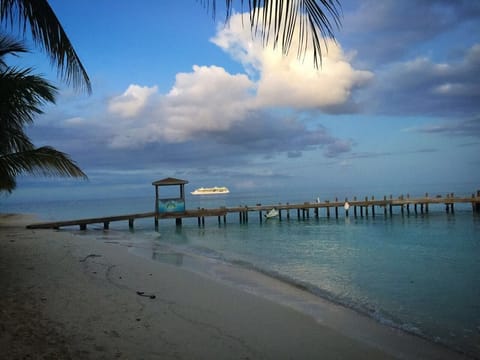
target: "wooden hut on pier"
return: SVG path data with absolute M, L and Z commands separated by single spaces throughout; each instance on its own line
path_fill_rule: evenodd
M 152 185 L 155 186 L 155 227 L 158 227 L 158 222 L 160 214 L 167 214 L 165 213 L 173 214 L 177 213 L 181 215 L 185 213 L 185 186 L 189 181 L 169 177 L 163 179 L 152 182 Z M 179 196 L 177 197 L 160 198 L 160 187 L 164 187 L 167 186 L 179 186 Z M 176 224 L 181 226 L 182 222 L 182 217 L 180 216 L 176 218 Z

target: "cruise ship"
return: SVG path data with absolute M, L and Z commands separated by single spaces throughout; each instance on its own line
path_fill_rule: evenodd
M 229 193 L 229 189 L 226 187 L 215 187 L 207 188 L 201 187 L 190 193 L 193 195 L 204 195 L 223 194 L 227 194 Z

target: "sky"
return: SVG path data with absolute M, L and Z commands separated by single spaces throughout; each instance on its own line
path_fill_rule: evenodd
M 224 13 L 219 9 L 215 18 L 195 0 L 163 1 L 143 0 L 135 1 L 72 1 L 50 0 L 51 5 L 64 27 L 92 80 L 93 94 L 80 93 L 62 83 L 44 53 L 32 47 L 32 54 L 13 61 L 32 66 L 60 88 L 56 104 L 47 106 L 28 132 L 36 145 L 50 145 L 69 154 L 89 176 L 89 181 L 21 176 L 10 200 L 38 198 L 95 198 L 151 194 L 153 181 L 167 177 L 189 180 L 187 192 L 201 186 L 228 186 L 231 192 L 267 190 L 277 192 L 311 189 L 312 193 L 362 191 L 400 193 L 420 191 L 474 191 L 480 187 L 480 2 L 468 0 L 357 0 L 341 0 L 342 24 L 335 32 L 336 42 L 326 38 L 321 68 L 315 69 L 309 51 L 299 58 L 294 44 L 287 57 L 271 46 L 262 46 L 242 20 L 242 9 L 237 7 L 229 25 L 224 24 Z

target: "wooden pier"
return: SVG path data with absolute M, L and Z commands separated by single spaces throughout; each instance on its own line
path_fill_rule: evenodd
M 221 217 L 225 217 L 227 213 L 225 209 L 200 209 L 196 210 L 189 210 L 179 213 L 172 213 L 158 214 L 154 212 L 139 213 L 114 216 L 100 217 L 71 220 L 48 222 L 38 223 L 27 225 L 27 229 L 59 229 L 63 227 L 79 226 L 81 230 L 87 230 L 87 225 L 96 224 L 103 224 L 103 228 L 107 231 L 111 222 L 128 221 L 129 228 L 133 229 L 135 219 L 150 218 L 155 218 L 157 215 L 159 219 L 176 219 L 177 225 L 182 224 L 177 219 L 188 218 L 198 218 L 199 225 L 205 224 L 205 217 L 217 216 L 220 222 Z
M 79 226 L 81 230 L 87 230 L 87 225 L 96 224 L 103 224 L 103 229 L 109 229 L 110 222 L 128 221 L 129 228 L 133 228 L 135 219 L 150 218 L 155 219 L 155 227 L 158 228 L 158 220 L 167 219 L 175 219 L 177 225 L 182 225 L 182 218 L 197 218 L 198 226 L 205 226 L 205 217 L 218 217 L 218 224 L 227 223 L 227 214 L 237 214 L 240 224 L 248 223 L 252 213 L 256 213 L 260 222 L 265 221 L 264 215 L 274 207 L 279 213 L 278 220 L 290 219 L 295 217 L 299 220 L 322 216 L 321 212 L 328 218 L 332 217 L 339 218 L 342 214 L 346 217 L 352 216 L 357 217 L 374 217 L 380 215 L 387 217 L 399 213 L 393 209 L 398 208 L 401 216 L 413 214 L 428 214 L 432 205 L 443 206 L 445 213 L 455 213 L 455 204 L 471 204 L 473 213 L 480 214 L 480 191 L 470 197 L 455 197 L 453 193 L 443 196 L 438 195 L 433 198 L 426 193 L 424 197 L 412 198 L 408 195 L 395 198 L 385 196 L 381 199 L 376 199 L 372 196 L 360 200 L 356 198 L 340 200 L 337 198 L 333 201 L 328 200 L 313 202 L 305 202 L 301 204 L 288 204 L 264 205 L 211 208 L 207 209 L 201 208 L 179 212 L 162 213 L 152 212 L 62 221 L 38 223 L 27 225 L 28 229 L 57 229 L 72 226 Z

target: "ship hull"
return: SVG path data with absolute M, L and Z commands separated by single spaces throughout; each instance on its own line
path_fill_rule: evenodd
M 229 192 L 229 190 L 225 187 L 215 187 L 213 188 L 201 188 L 194 190 L 196 191 L 191 192 L 192 195 L 215 195 L 228 194 Z

